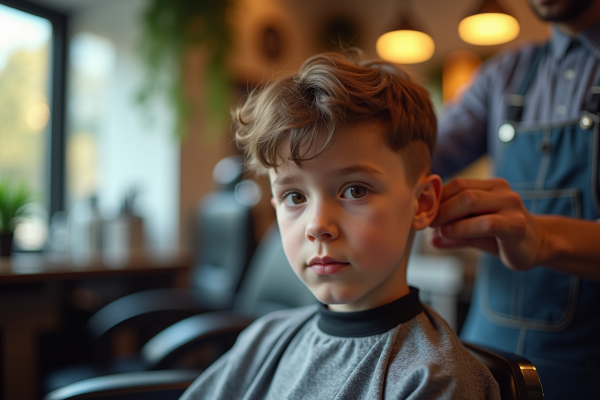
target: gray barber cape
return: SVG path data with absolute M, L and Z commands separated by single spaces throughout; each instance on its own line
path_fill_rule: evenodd
M 361 312 L 339 313 L 328 310 L 323 304 L 271 313 L 257 320 L 241 334 L 233 348 L 205 371 L 182 396 L 183 400 L 208 399 L 212 400 L 305 399 L 428 399 L 500 399 L 498 385 L 487 368 L 473 357 L 462 345 L 453 331 L 433 309 L 419 302 L 417 290 L 412 288 L 410 294 L 382 307 Z

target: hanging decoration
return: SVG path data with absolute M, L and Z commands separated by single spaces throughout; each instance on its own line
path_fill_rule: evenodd
M 233 0 L 150 0 L 143 15 L 142 24 L 143 29 L 140 48 L 146 70 L 146 76 L 137 98 L 142 104 L 147 102 L 153 94 L 165 93 L 173 106 L 177 119 L 175 131 L 180 138 L 184 138 L 191 113 L 191 105 L 185 94 L 184 86 L 186 83 L 183 74 L 186 54 L 194 46 L 202 47 L 206 55 L 205 75 L 203 81 L 205 85 L 205 113 L 207 117 L 207 129 L 210 136 L 219 135 L 224 131 L 229 120 L 231 77 L 227 74 L 226 57 L 231 44 L 230 31 L 227 21 L 227 11 Z

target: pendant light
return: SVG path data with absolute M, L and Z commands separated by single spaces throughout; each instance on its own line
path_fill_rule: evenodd
M 505 10 L 494 0 L 483 0 L 475 12 L 471 13 L 459 23 L 458 31 L 462 40 L 468 43 L 478 45 L 494 45 L 508 42 L 514 39 L 518 36 L 520 29 L 519 24 L 516 19 Z
M 433 39 L 427 34 L 408 22 L 410 18 L 407 13 L 404 13 L 404 17 L 400 20 L 397 29 L 387 32 L 380 36 L 376 43 L 376 48 L 377 54 L 382 58 L 394 62 L 402 64 L 412 64 L 426 61 L 432 57 L 435 49 L 435 45 Z

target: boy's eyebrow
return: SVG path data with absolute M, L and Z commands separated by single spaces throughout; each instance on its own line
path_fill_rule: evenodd
M 370 166 L 357 164 L 346 167 L 326 172 L 326 174 L 334 176 L 341 176 L 348 175 L 356 173 L 364 173 L 374 175 L 383 175 L 382 171 Z M 288 185 L 293 183 L 297 181 L 300 177 L 293 175 L 286 175 L 275 178 L 272 184 L 273 186 L 278 185 Z
M 355 173 L 365 173 L 375 175 L 384 175 L 381 171 L 371 166 L 365 165 L 356 164 L 351 166 L 332 171 L 331 173 L 334 175 L 349 175 Z

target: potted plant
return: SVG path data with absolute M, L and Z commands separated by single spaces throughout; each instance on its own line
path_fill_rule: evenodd
M 14 231 L 21 217 L 25 216 L 27 211 L 24 206 L 28 204 L 32 201 L 32 191 L 24 184 L 14 185 L 10 183 L 8 179 L 0 180 L 0 257 L 7 257 L 11 255 Z

